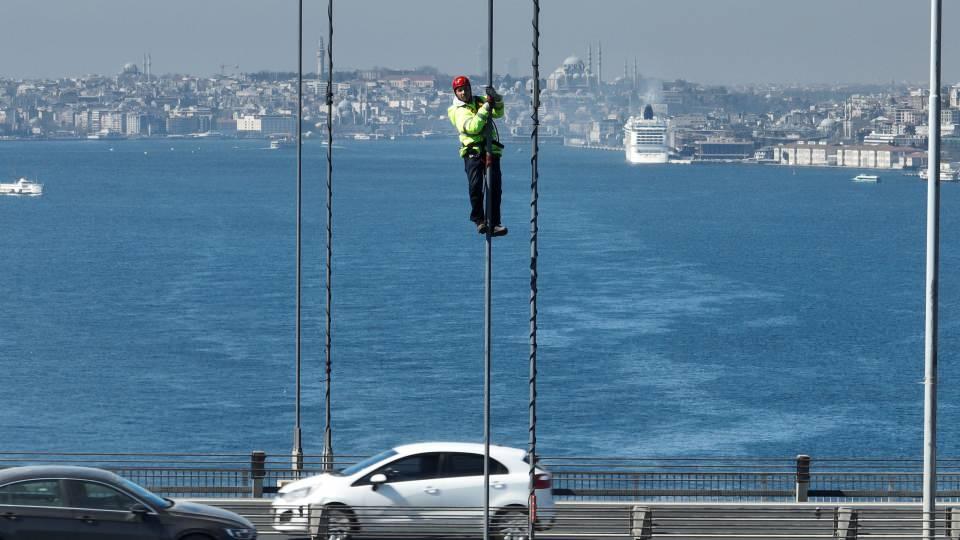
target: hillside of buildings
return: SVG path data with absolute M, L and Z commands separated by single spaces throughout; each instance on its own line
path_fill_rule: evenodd
M 623 147 L 623 125 L 649 103 L 659 117 L 668 119 L 668 146 L 675 157 L 694 160 L 751 161 L 801 165 L 885 168 L 919 168 L 925 166 L 928 125 L 929 91 L 918 86 L 797 86 L 755 85 L 732 87 L 705 85 L 683 80 L 663 81 L 642 76 L 634 66 L 613 78 L 603 78 L 592 62 L 571 56 L 542 79 L 541 142 L 616 149 Z M 96 75 L 48 80 L 0 80 L 0 139 L 111 139 L 156 137 L 292 137 L 296 132 L 297 80 L 295 73 L 223 73 L 213 76 L 155 75 L 130 63 L 113 76 Z M 448 86 L 451 76 L 429 68 L 401 71 L 382 68 L 334 73 L 332 123 L 335 137 L 378 138 L 454 136 L 445 113 L 453 98 Z M 506 116 L 497 124 L 502 138 L 528 140 L 532 125 L 530 111 L 532 79 L 500 75 L 494 84 L 506 99 Z M 304 80 L 303 132 L 307 137 L 325 135 L 328 118 L 326 74 L 312 74 Z M 941 91 L 942 148 L 947 160 L 960 160 L 960 88 L 959 84 Z M 485 77 L 474 77 L 478 91 Z

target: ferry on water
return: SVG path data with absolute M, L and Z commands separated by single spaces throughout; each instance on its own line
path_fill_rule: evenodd
M 669 155 L 669 151 L 666 144 L 667 132 L 667 125 L 665 121 L 655 117 L 651 106 L 647 105 L 644 109 L 642 117 L 630 117 L 624 128 L 624 145 L 627 162 L 635 164 L 667 163 Z
M 13 183 L 0 183 L 0 195 L 25 196 L 37 196 L 42 195 L 43 185 L 26 179 L 22 177 Z
M 295 139 L 288 137 L 283 137 L 270 140 L 270 150 L 277 150 L 296 147 L 296 143 Z
M 956 181 L 958 178 L 958 174 L 960 174 L 960 170 L 953 164 L 941 161 L 939 175 L 939 180 L 943 182 L 946 181 Z M 919 172 L 919 177 L 923 180 L 927 180 L 929 176 L 928 168 L 924 167 Z
M 853 178 L 853 182 L 864 182 L 875 183 L 879 182 L 879 176 L 877 175 L 863 174 L 859 174 Z

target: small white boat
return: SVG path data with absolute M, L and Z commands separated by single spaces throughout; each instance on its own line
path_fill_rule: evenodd
M 859 174 L 853 178 L 853 182 L 863 182 L 876 183 L 880 180 L 878 175 Z
M 296 141 L 291 138 L 279 138 L 270 140 L 270 150 L 276 150 L 288 148 L 292 148 L 296 146 Z
M 371 140 L 371 136 L 367 134 L 358 133 L 353 136 L 354 140 Z
M 13 183 L 0 183 L 0 195 L 27 196 L 37 196 L 42 195 L 43 185 L 26 179 L 22 177 Z

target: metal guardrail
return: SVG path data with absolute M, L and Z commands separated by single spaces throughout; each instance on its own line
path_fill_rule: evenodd
M 554 497 L 559 501 L 594 502 L 850 502 L 914 502 L 921 498 L 922 468 L 921 460 L 842 459 L 834 458 L 813 460 L 805 455 L 792 459 L 670 458 L 541 458 L 540 463 L 553 474 Z M 0 467 L 48 463 L 93 466 L 111 470 L 164 496 L 181 497 L 255 498 L 273 496 L 284 482 L 320 473 L 324 465 L 322 456 L 305 456 L 303 470 L 292 470 L 289 455 L 280 453 L 220 454 L 34 453 L 0 452 Z M 937 491 L 939 502 L 960 502 L 960 460 L 947 459 L 938 461 Z M 337 456 L 333 468 L 340 468 L 358 461 L 359 456 Z
M 538 530 L 537 538 L 554 540 L 611 538 L 641 540 L 669 539 L 674 540 L 716 539 L 739 540 L 776 539 L 791 540 L 879 538 L 890 540 L 919 540 L 922 532 L 922 510 L 920 505 L 881 504 L 823 505 L 812 503 L 730 503 L 723 504 L 663 503 L 644 504 L 561 503 L 554 508 L 552 526 Z M 428 510 L 423 508 L 370 508 L 351 509 L 351 528 L 365 537 L 388 539 L 423 538 L 430 536 L 478 537 L 482 530 L 480 508 L 457 508 L 429 509 L 440 512 L 416 521 L 413 513 Z M 299 508 L 304 529 L 284 533 L 275 529 L 270 501 L 264 499 L 230 500 L 199 500 L 246 515 L 256 526 L 261 538 L 322 538 L 329 530 L 320 507 Z M 934 539 L 954 539 L 960 537 L 960 507 L 944 507 L 936 512 Z M 505 522 L 498 519 L 498 509 L 492 509 L 491 531 L 496 535 Z

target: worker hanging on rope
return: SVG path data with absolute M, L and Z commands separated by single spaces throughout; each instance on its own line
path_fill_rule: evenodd
M 485 216 L 484 203 L 485 140 L 484 135 L 488 120 L 492 124 L 492 118 L 501 118 L 504 113 L 503 99 L 493 88 L 488 88 L 486 98 L 473 96 L 469 79 L 463 75 L 453 79 L 452 85 L 455 98 L 454 102 L 448 109 L 448 117 L 459 133 L 460 147 L 460 155 L 464 160 L 465 171 L 468 181 L 469 195 L 471 207 L 470 220 L 475 223 L 480 234 L 486 234 L 488 225 L 492 227 L 491 236 L 502 236 L 507 234 L 507 228 L 501 225 L 501 216 L 500 212 L 502 176 L 500 164 L 503 146 L 499 141 L 495 124 L 490 126 L 492 154 L 491 158 L 491 176 L 489 180 L 491 216 Z

